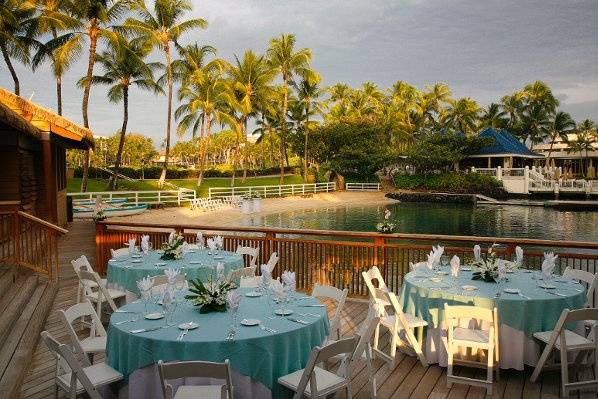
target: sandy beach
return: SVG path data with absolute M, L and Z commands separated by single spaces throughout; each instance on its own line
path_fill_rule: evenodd
M 242 220 L 247 218 L 248 214 L 244 214 L 237 208 L 225 208 L 221 210 L 213 211 L 192 210 L 188 206 L 159 209 L 152 209 L 140 214 L 130 216 L 110 218 L 109 221 L 121 221 L 163 224 L 208 225 L 215 226 L 225 224 L 229 226 L 239 224 Z M 261 212 L 252 214 L 254 216 L 264 216 L 270 214 L 302 209 L 313 209 L 354 204 L 389 204 L 397 201 L 385 197 L 383 192 L 333 192 L 329 193 L 320 193 L 308 198 L 295 197 L 273 198 L 262 199 Z

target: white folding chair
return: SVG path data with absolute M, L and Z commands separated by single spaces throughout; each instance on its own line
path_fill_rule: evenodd
M 550 355 L 554 349 L 560 352 L 561 372 L 561 392 L 563 397 L 568 397 L 571 390 L 577 390 L 591 388 L 595 389 L 598 388 L 598 328 L 592 328 L 589 336 L 585 337 L 565 328 L 565 324 L 569 323 L 584 322 L 590 320 L 595 322 L 598 321 L 598 308 L 586 308 L 571 311 L 567 309 L 563 310 L 560 317 L 552 331 L 539 332 L 533 333 L 533 337 L 546 344 L 544 350 L 530 379 L 531 383 L 536 381 Z M 593 360 L 594 374 L 595 379 L 575 382 L 569 382 L 569 366 L 568 353 L 571 352 L 577 353 L 574 364 L 576 370 L 578 369 L 584 356 L 593 350 L 594 354 Z
M 355 351 L 352 356 L 351 361 L 352 363 L 361 358 L 365 353 L 366 365 L 368 371 L 370 390 L 370 398 L 375 399 L 377 398 L 375 374 L 372 365 L 372 354 L 371 341 L 376 328 L 379 324 L 380 320 L 379 316 L 372 316 L 365 319 L 360 327 L 359 333 L 358 334 L 360 338 Z
M 447 328 L 447 352 L 448 356 L 447 379 L 447 387 L 451 387 L 453 383 L 458 383 L 486 388 L 488 396 L 492 394 L 493 378 L 494 371 L 499 377 L 499 345 L 497 309 L 488 309 L 475 306 L 450 306 L 445 303 L 444 311 Z M 453 367 L 456 363 L 472 367 L 480 367 L 487 368 L 487 376 L 485 380 L 453 375 Z M 470 348 L 478 350 L 487 350 L 486 363 L 470 359 L 455 359 L 455 351 L 459 348 Z M 469 320 L 470 325 L 477 324 L 480 328 L 471 328 L 461 327 L 461 320 Z M 487 330 L 482 328 L 481 323 L 485 323 L 489 326 Z
M 279 260 L 279 258 L 277 254 L 277 252 L 273 252 L 270 256 L 270 257 L 267 263 L 266 264 L 271 275 Z
M 315 347 L 312 351 L 305 368 L 279 378 L 278 383 L 294 391 L 293 399 L 299 399 L 305 396 L 309 398 L 324 398 L 331 394 L 345 389 L 347 394 L 347 398 L 351 398 L 351 359 L 355 351 L 359 340 L 358 335 L 333 342 L 323 347 Z M 344 355 L 341 363 L 336 374 L 317 366 L 319 364 L 325 364 L 327 360 L 339 355 Z
M 250 267 L 246 267 L 234 270 L 231 271 L 227 277 L 227 281 L 233 283 L 237 284 L 238 281 L 243 278 L 247 278 L 256 277 L 255 273 L 256 267 L 257 266 L 252 266 Z
M 70 261 L 76 274 L 82 267 L 89 271 L 95 271 L 89 262 L 85 255 L 81 255 L 80 257 Z M 79 284 L 77 294 L 77 303 L 81 302 L 81 297 L 83 290 L 82 284 Z M 90 283 L 91 287 L 95 289 L 98 286 L 94 283 Z M 105 286 L 107 280 L 105 279 L 100 279 Z
M 255 276 L 251 277 L 241 277 L 239 283 L 239 287 L 242 288 L 257 288 L 262 280 L 262 276 Z
M 595 290 L 598 283 L 598 274 L 594 274 L 590 272 L 582 270 L 574 269 L 568 266 L 563 273 L 563 277 L 573 279 L 586 284 L 586 290 L 587 298 L 586 307 L 594 307 L 594 300 L 593 295 Z
M 59 314 L 70 337 L 74 351 L 88 356 L 92 356 L 97 353 L 104 353 L 106 349 L 106 332 L 102 324 L 100 319 L 89 300 L 83 302 L 72 306 L 65 310 L 58 310 Z M 90 317 L 91 323 L 85 322 L 85 326 L 89 325 L 90 332 L 89 337 L 81 338 L 77 335 L 73 323 L 82 318 Z
M 96 305 L 96 312 L 99 317 L 101 317 L 102 306 L 104 302 L 108 303 L 112 311 L 116 311 L 117 307 L 114 300 L 126 297 L 126 292 L 115 289 L 110 289 L 100 282 L 101 280 L 96 272 L 92 272 L 81 269 L 77 273 L 79 280 L 83 286 L 83 296 Z M 90 283 L 95 283 L 97 287 L 97 290 L 93 290 Z
M 189 361 L 163 363 L 162 359 L 158 362 L 158 366 L 164 399 L 189 399 L 193 398 L 212 399 L 233 399 L 234 397 L 230 365 L 228 359 L 223 363 L 217 363 L 201 361 Z M 224 380 L 224 384 L 220 385 L 193 385 L 195 386 L 182 385 L 175 391 L 172 385 L 168 383 L 168 380 L 190 377 L 203 377 Z
M 377 266 L 374 266 L 367 271 L 362 272 L 362 275 L 369 289 L 370 284 L 373 288 L 378 288 L 385 291 L 388 291 L 388 288 L 381 273 Z
M 339 340 L 341 336 L 341 315 L 348 293 L 348 289 L 341 290 L 332 286 L 324 286 L 319 284 L 315 284 L 312 291 L 311 296 L 318 298 L 323 298 L 330 299 L 336 302 L 335 306 L 336 310 L 330 324 L 330 335 L 324 342 L 327 340 Z
M 123 256 L 127 256 L 130 254 L 129 249 L 127 246 L 126 248 L 112 249 L 110 250 L 111 252 L 112 259 L 115 259 Z
M 246 255 L 250 256 L 249 267 L 257 267 L 257 263 L 259 255 L 259 247 L 254 247 L 256 248 L 251 247 L 238 245 L 237 250 L 236 248 L 236 253 L 242 256 L 243 257 Z
M 91 399 L 102 399 L 102 396 L 97 389 L 123 379 L 123 375 L 103 362 L 98 363 L 91 365 L 88 359 L 84 355 L 80 361 L 66 344 L 61 344 L 52 337 L 47 331 L 42 331 L 41 337 L 57 361 L 56 374 L 55 373 L 56 397 L 59 389 L 64 390 L 69 398 L 74 398 L 78 395 L 86 392 Z

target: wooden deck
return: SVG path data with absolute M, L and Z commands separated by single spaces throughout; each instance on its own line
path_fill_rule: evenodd
M 446 370 L 435 365 L 423 368 L 415 358 L 400 354 L 397 366 L 391 371 L 379 358 L 374 361 L 375 378 L 378 389 L 378 398 L 383 399 L 390 398 L 471 399 L 487 397 L 485 390 L 458 384 L 454 384 L 450 389 L 446 387 Z M 66 342 L 67 335 L 57 317 L 56 310 L 66 308 L 76 302 L 76 279 L 69 261 L 85 253 L 93 265 L 95 251 L 93 223 L 76 222 L 69 226 L 70 232 L 60 242 L 60 274 L 59 289 L 52 311 L 45 324 L 45 328 L 61 341 Z M 543 374 L 540 381 L 534 385 L 528 381 L 532 370 L 520 371 L 501 371 L 501 380 L 495 384 L 493 397 L 506 399 L 517 398 L 533 399 L 540 398 L 559 398 L 560 376 L 559 372 L 547 372 Z M 55 363 L 49 352 L 42 342 L 37 347 L 21 390 L 21 398 L 30 399 L 53 398 L 55 393 L 54 382 Z M 343 316 L 343 334 L 351 334 L 366 317 L 367 305 L 362 301 L 349 301 L 346 306 Z M 359 363 L 353 373 L 353 393 L 355 398 L 369 398 L 368 386 L 369 377 L 365 370 L 365 365 Z M 458 368 L 457 373 L 464 376 L 482 376 L 484 372 Z M 577 394 L 571 394 L 571 398 L 597 398 L 596 394 L 592 392 Z M 381 347 L 388 346 L 388 335 L 382 335 L 381 340 Z M 64 398 L 62 391 L 58 397 Z

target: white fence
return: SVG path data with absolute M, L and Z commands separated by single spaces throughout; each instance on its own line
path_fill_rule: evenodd
M 380 183 L 346 183 L 345 187 L 346 191 L 380 191 Z
M 279 185 L 249 186 L 243 187 L 213 187 L 209 188 L 209 198 L 217 198 L 233 196 L 258 195 L 262 198 L 300 195 L 322 192 L 330 192 L 336 190 L 336 185 L 333 181 L 328 183 L 295 184 Z
M 193 189 L 181 188 L 176 190 L 142 191 L 122 191 L 100 192 L 68 193 L 67 196 L 72 197 L 75 205 L 79 202 L 86 201 L 94 201 L 99 194 L 104 202 L 120 199 L 126 199 L 128 203 L 132 203 L 136 204 L 143 203 L 147 204 L 174 203 L 180 205 L 185 202 L 191 202 L 195 200 L 197 194 Z

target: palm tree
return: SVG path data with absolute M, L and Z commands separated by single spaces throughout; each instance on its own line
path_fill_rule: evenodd
M 304 48 L 297 51 L 295 49 L 296 37 L 292 34 L 282 34 L 280 37 L 271 39 L 267 54 L 271 66 L 276 69 L 282 78 L 283 97 L 281 115 L 281 119 L 286 119 L 289 93 L 288 94 L 289 83 L 292 79 L 294 74 L 298 73 L 304 75 L 310 73 L 309 66 L 311 60 L 312 54 L 310 49 Z M 288 166 L 288 156 L 286 150 L 286 124 L 283 123 L 281 134 L 281 153 Z M 284 183 L 284 165 L 281 161 L 280 170 L 280 184 Z
M 568 142 L 569 146 L 567 152 L 577 152 L 580 154 L 581 162 L 581 169 L 583 174 L 584 164 L 583 155 L 585 151 L 585 165 L 586 173 L 589 166 L 588 163 L 588 152 L 594 150 L 593 144 L 596 142 L 595 135 L 596 137 L 596 125 L 591 119 L 586 119 L 579 123 L 576 129 L 576 136 L 574 140 Z
M 559 111 L 551 117 L 549 121 L 549 125 L 547 126 L 547 130 L 550 141 L 550 145 L 548 154 L 546 158 L 546 166 L 548 166 L 550 162 L 551 155 L 555 141 L 559 138 L 566 142 L 568 139 L 568 133 L 572 133 L 576 126 L 574 121 L 569 114 L 565 112 Z
M 165 154 L 165 158 L 161 175 L 158 184 L 161 188 L 165 181 L 169 157 L 171 134 L 172 106 L 173 86 L 174 78 L 171 63 L 171 43 L 177 43 L 183 34 L 195 29 L 202 29 L 207 27 L 207 23 L 204 19 L 198 18 L 181 21 L 188 11 L 192 10 L 192 4 L 190 0 L 155 0 L 152 13 L 148 8 L 143 0 L 138 0 L 134 5 L 141 19 L 128 18 L 123 26 L 124 30 L 138 34 L 154 47 L 158 48 L 164 52 L 168 98 Z
M 274 79 L 276 74 L 276 70 L 271 68 L 264 56 L 259 56 L 248 49 L 241 60 L 235 55 L 235 63 L 228 69 L 230 93 L 228 97 L 228 101 L 234 113 L 238 114 L 238 126 L 237 130 L 239 137 L 237 141 L 238 145 L 236 151 L 235 166 L 237 158 L 240 154 L 241 136 L 245 144 L 247 141 L 247 124 L 250 117 L 256 113 L 261 102 L 272 96 L 272 90 L 271 83 Z M 246 179 L 246 166 L 244 160 L 242 164 L 244 172 L 243 179 Z M 235 170 L 233 170 L 233 181 L 234 183 Z
M 179 91 L 179 100 L 184 101 L 175 111 L 175 118 L 180 120 L 177 128 L 177 132 L 180 136 L 190 129 L 194 130 L 193 137 L 195 140 L 195 131 L 200 130 L 200 143 L 199 147 L 200 169 L 197 186 L 201 185 L 203 181 L 203 176 L 206 165 L 206 157 L 207 149 L 210 145 L 211 129 L 214 122 L 223 123 L 230 123 L 231 115 L 226 112 L 227 105 L 226 101 L 228 92 L 228 87 L 225 81 L 222 80 L 219 74 L 213 72 L 205 74 L 184 86 Z
M 478 124 L 478 117 L 481 110 L 478 104 L 470 98 L 466 97 L 458 100 L 451 100 L 449 108 L 445 112 L 442 118 L 442 122 L 446 128 L 452 129 L 467 135 L 473 134 Z
M 308 172 L 307 168 L 308 158 L 308 144 L 309 130 L 311 129 L 309 117 L 314 115 L 314 113 L 321 113 L 321 104 L 318 99 L 322 94 L 323 92 L 319 86 L 320 76 L 316 74 L 315 76 L 309 77 L 303 77 L 299 83 L 294 84 L 297 94 L 297 100 L 305 116 L 305 125 L 303 126 L 304 138 L 303 171 L 303 179 L 306 184 L 307 182 L 307 176 Z
M 504 111 L 508 116 L 508 122 L 507 127 L 512 130 L 514 129 L 519 122 L 518 116 L 521 112 L 523 105 L 521 100 L 522 94 L 518 92 L 513 93 L 515 94 L 503 96 L 501 99 L 501 106 Z
M 489 127 L 496 128 L 504 128 L 507 126 L 508 120 L 506 116 L 508 114 L 502 110 L 500 105 L 496 103 L 491 103 L 483 112 L 481 118 L 481 128 Z
M 96 84 L 109 85 L 108 96 L 109 101 L 116 103 L 122 100 L 123 104 L 123 120 L 113 173 L 108 184 L 108 190 L 116 189 L 118 170 L 120 166 L 125 139 L 128 120 L 129 96 L 129 88 L 133 86 L 158 93 L 163 90 L 154 81 L 153 71 L 163 66 L 159 63 L 146 63 L 145 59 L 151 49 L 138 40 L 129 41 L 119 34 L 106 51 L 96 55 L 97 61 L 101 64 L 104 74 L 92 76 L 91 83 Z
M 540 143 L 547 137 L 550 124 L 549 115 L 545 107 L 538 103 L 526 106 L 519 116 L 519 126 L 520 132 L 520 137 L 530 140 L 532 150 L 534 145 Z
M 452 93 L 448 85 L 444 83 L 437 83 L 433 86 L 428 88 L 420 97 L 420 112 L 423 117 L 423 124 L 429 126 L 435 122 L 435 115 L 440 115 L 445 104 L 449 104 Z
M 35 2 L 30 0 L 0 0 L 0 50 L 14 83 L 14 91 L 16 95 L 20 95 L 20 82 L 17 74 L 11 59 L 15 59 L 24 64 L 30 63 L 30 48 L 38 43 L 32 38 L 35 28 Z
M 51 52 L 45 43 L 32 58 L 32 67 L 34 71 L 41 63 L 47 59 L 51 62 L 52 71 L 56 81 L 57 111 L 59 115 L 62 115 L 62 78 L 64 74 L 77 59 L 82 51 L 82 42 L 75 37 L 66 41 Z M 58 38 L 58 34 L 66 30 L 72 30 L 82 28 L 81 22 L 76 18 L 69 15 L 71 4 L 68 0 L 41 0 L 38 5 L 38 12 L 35 23 L 37 35 L 44 35 L 50 33 L 53 41 Z
M 207 62 L 207 57 L 216 55 L 216 49 L 208 45 L 200 46 L 196 43 L 178 48 L 180 58 L 172 61 L 172 68 L 173 80 L 181 82 L 182 86 L 201 80 L 205 74 L 216 72 L 220 72 L 226 68 L 227 63 L 220 59 L 214 59 Z M 166 74 L 161 78 L 166 80 Z

